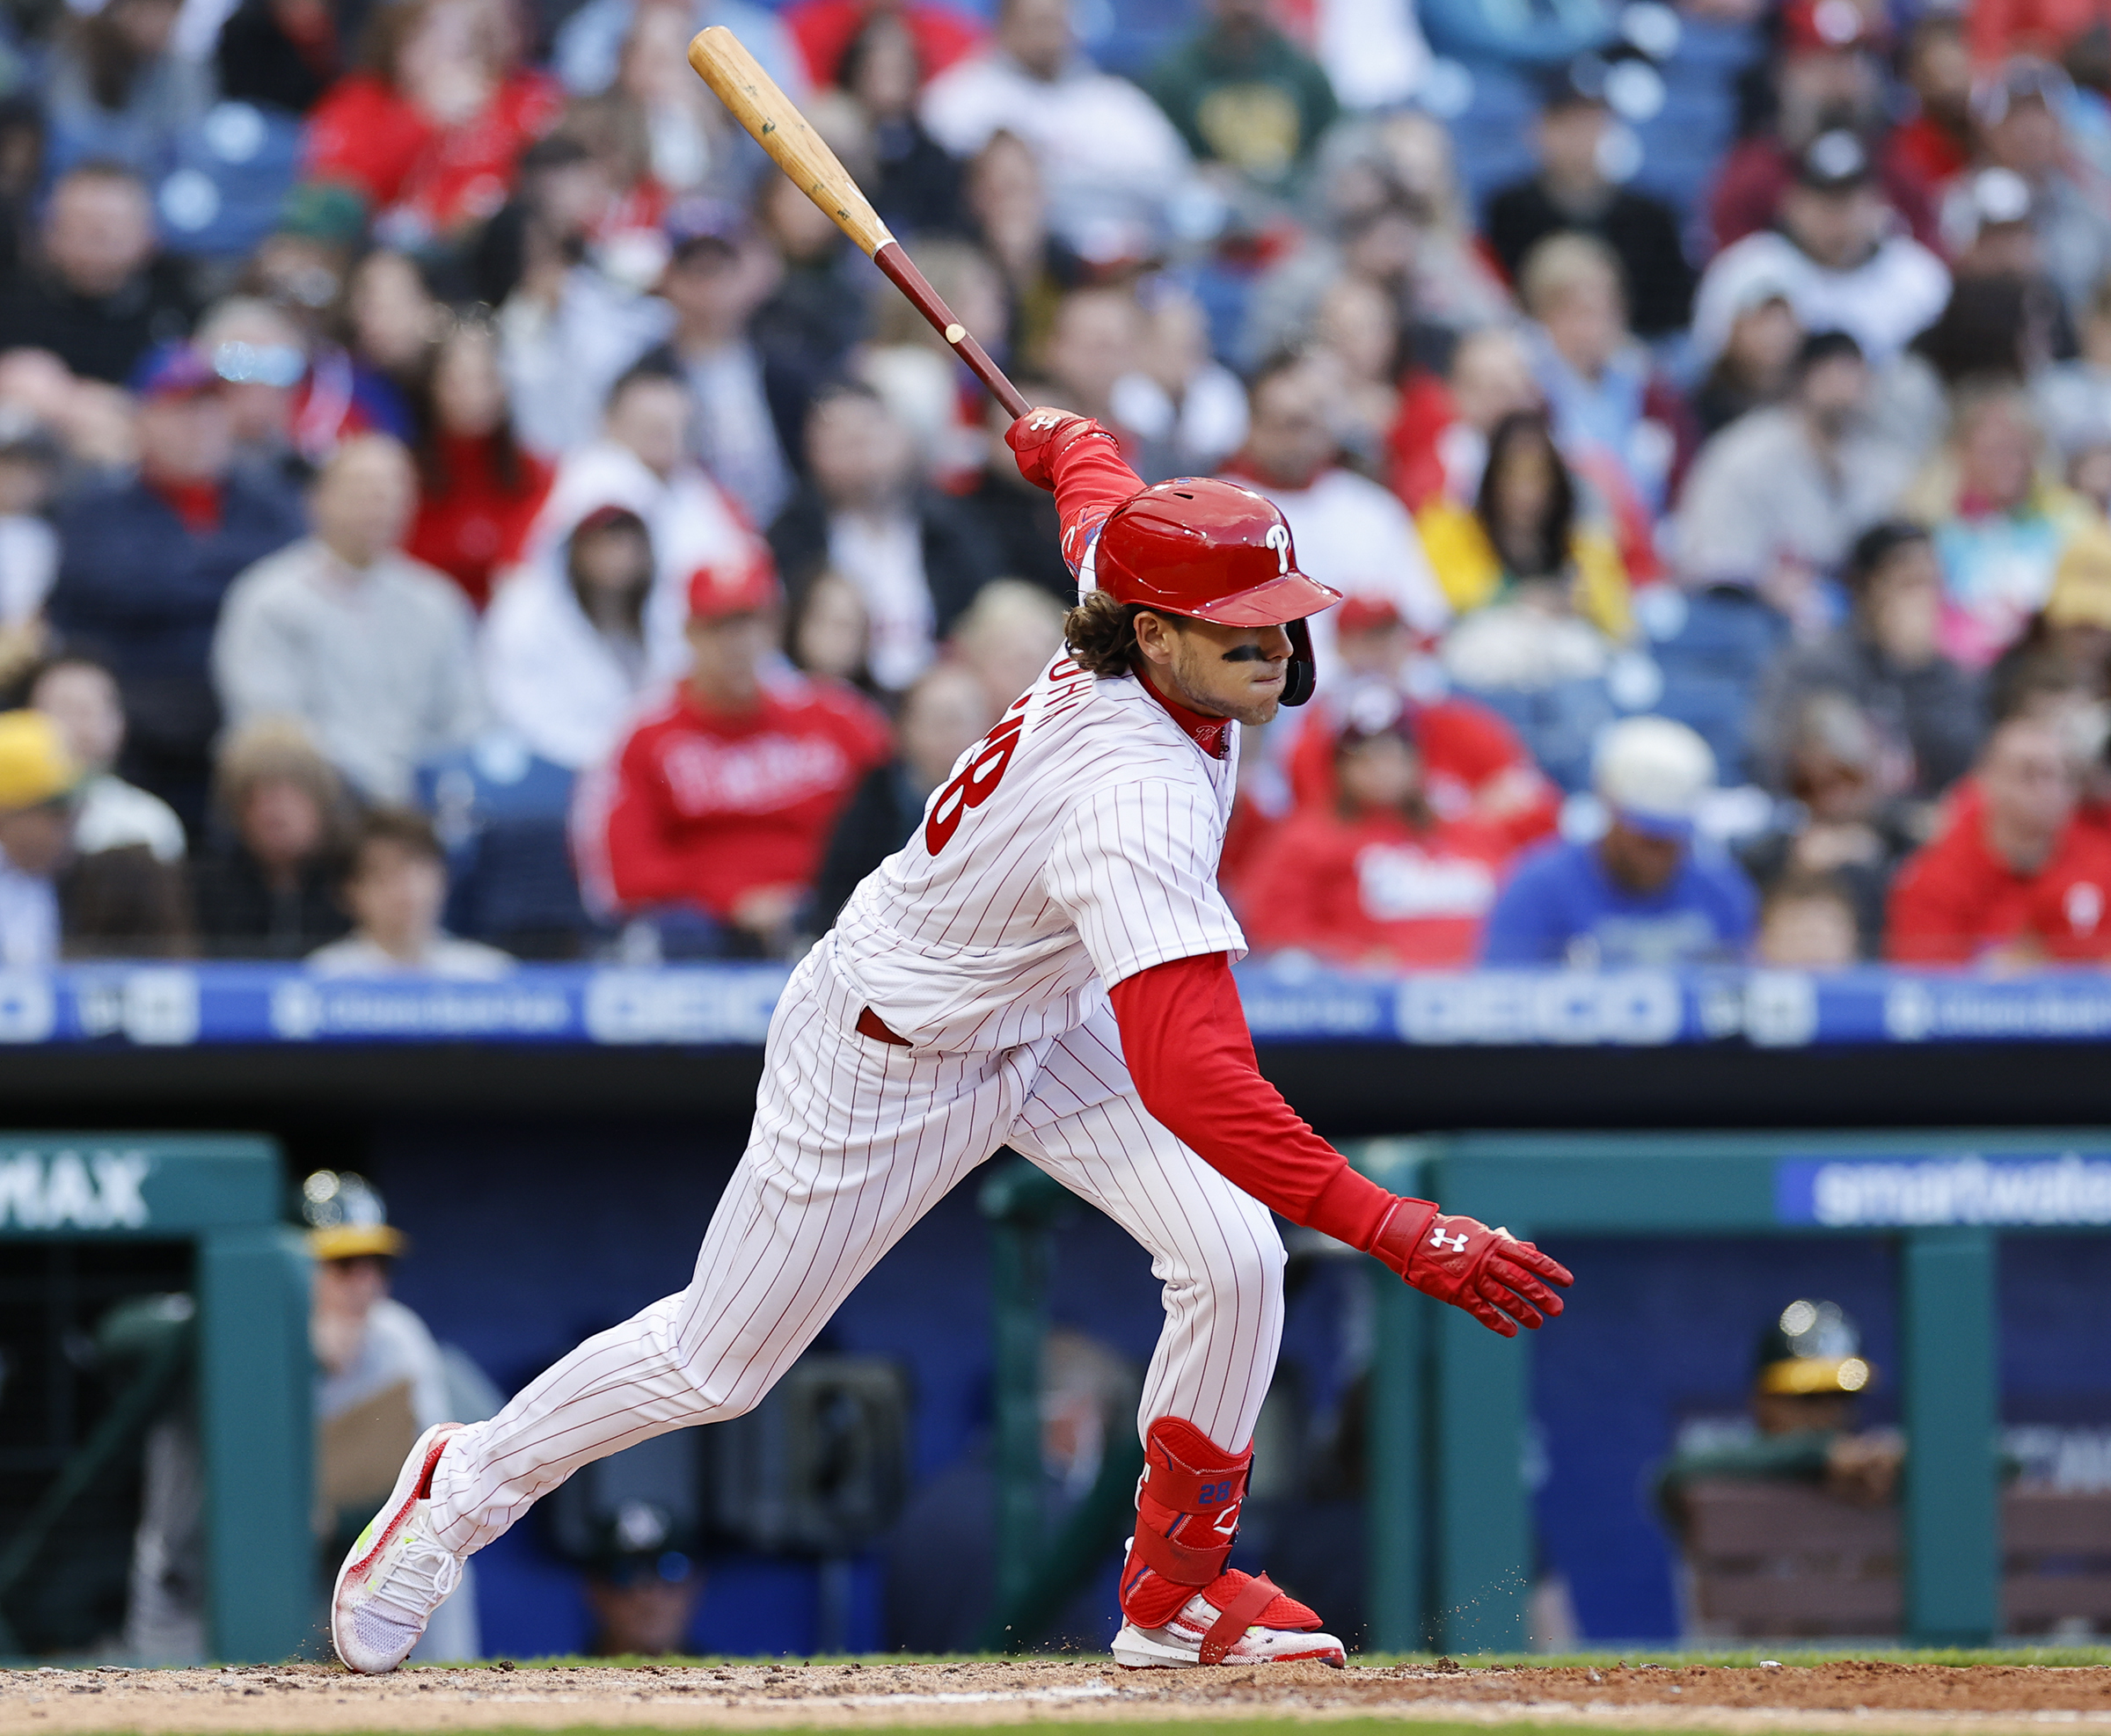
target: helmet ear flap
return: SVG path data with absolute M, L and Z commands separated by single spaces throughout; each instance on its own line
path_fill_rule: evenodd
M 1291 656 L 1287 667 L 1281 704 L 1287 706 L 1302 706 L 1311 698 L 1316 688 L 1316 661 L 1308 622 L 1301 618 L 1284 624 L 1291 646 Z

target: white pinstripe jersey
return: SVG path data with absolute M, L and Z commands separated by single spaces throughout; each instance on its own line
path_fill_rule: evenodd
M 1160 962 L 1216 952 L 1245 953 L 1244 935 L 1216 886 L 1216 870 L 1238 773 L 1237 726 L 1224 760 L 1208 755 L 1134 675 L 1105 680 L 1083 673 L 1066 653 L 1057 657 L 926 804 L 925 820 L 906 845 L 866 879 L 844 908 L 831 938 L 836 965 L 889 1027 L 917 1047 L 952 1051 L 1000 1049 L 1059 1034 L 1082 1024 L 1113 984 Z

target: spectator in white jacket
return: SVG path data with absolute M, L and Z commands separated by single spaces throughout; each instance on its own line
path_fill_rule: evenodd
M 1940 259 L 1909 235 L 1896 231 L 1866 147 L 1851 131 L 1834 130 L 1817 136 L 1798 159 L 1793 184 L 1783 197 L 1778 229 L 1748 236 L 1719 252 L 1702 277 L 1695 303 L 1692 339 L 1697 361 L 1711 366 L 1728 344 L 1737 314 L 1750 304 L 1751 284 L 1763 280 L 1785 295 L 1805 332 L 1843 331 L 1853 337 L 1873 365 L 1884 367 L 1941 314 L 1950 295 L 1950 273 Z
M 522 568 L 500 589 L 481 625 L 479 659 L 487 693 L 497 720 L 513 728 L 544 758 L 574 770 L 603 762 L 618 742 L 640 697 L 650 686 L 645 647 L 644 611 L 655 573 L 653 547 L 645 521 L 629 507 L 609 504 L 588 512 L 562 546 L 561 558 L 544 558 Z
M 1194 166 L 1186 146 L 1164 113 L 1136 84 L 1096 68 L 1077 46 L 1068 0 L 1002 0 L 993 45 L 932 79 L 921 101 L 921 119 L 934 139 L 958 157 L 972 157 L 1001 129 L 1019 136 L 1039 159 L 1053 228 L 1079 255 L 1095 263 L 1141 257 L 1156 252 L 1172 233 L 1175 208 L 1196 186 Z
M 565 545 L 586 515 L 608 506 L 625 507 L 645 522 L 655 558 L 655 583 L 643 610 L 646 672 L 654 679 L 675 679 L 686 670 L 690 658 L 683 635 L 688 579 L 701 566 L 744 558 L 757 544 L 726 495 L 690 455 L 687 439 L 694 404 L 683 380 L 664 368 L 643 365 L 624 375 L 609 391 L 602 438 L 565 456 L 524 549 L 526 563 L 563 571 Z

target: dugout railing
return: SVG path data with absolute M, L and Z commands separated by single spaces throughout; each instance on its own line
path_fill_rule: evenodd
M 272 1142 L 248 1137 L 33 1133 L 0 1135 L 0 1257 L 33 1243 L 128 1241 L 188 1245 L 192 1313 L 181 1359 L 193 1382 L 202 1468 L 206 1646 L 213 1661 L 274 1662 L 296 1652 L 315 1624 L 315 1547 L 310 1519 L 312 1375 L 308 1337 L 308 1255 L 281 1220 L 281 1163 Z M 114 1394 L 98 1417 L 57 1442 L 53 1462 L 0 1537 L 0 1610 L 9 1588 L 34 1590 L 70 1505 L 106 1485 L 106 1465 L 136 1448 L 164 1374 L 180 1375 L 171 1356 Z M 18 1407 L 36 1397 L 12 1394 Z
M 2111 1130 L 1966 1133 L 1465 1134 L 1449 1138 L 1369 1142 L 1349 1149 L 1359 1167 L 1393 1190 L 1430 1198 L 1525 1237 L 1882 1236 L 1897 1245 L 1900 1422 L 1909 1444 L 1899 1502 L 1906 1637 L 1922 1645 L 1983 1644 L 2000 1629 L 1997 1239 L 2041 1231 L 2111 1230 Z M 1532 1334 L 1506 1341 L 1373 1270 L 1378 1315 L 1372 1368 L 1370 1512 L 1371 1642 L 1378 1650 L 1516 1651 L 1525 1646 L 1534 1524 L 1523 1473 Z
M 1910 1444 L 1899 1500 L 1905 1637 L 1922 1645 L 1984 1644 L 2000 1630 L 2001 1574 L 1996 1283 L 1998 1237 L 2041 1230 L 2111 1229 L 2111 1130 L 1976 1134 L 1476 1134 L 1352 1143 L 1352 1161 L 1383 1185 L 1533 1237 L 1883 1236 L 1897 1245 L 1900 1421 Z M 1510 1652 L 1526 1649 L 1535 1529 L 1525 1473 L 1532 1334 L 1508 1341 L 1413 1291 L 1372 1263 L 1375 1324 L 1367 1420 L 1369 1648 L 1378 1651 Z M 1037 1360 L 1046 1318 L 1045 1276 L 1050 1227 L 1073 1202 L 1056 1183 L 1017 1160 L 996 1169 L 980 1195 L 992 1228 L 997 1417 L 997 1606 L 982 1642 L 994 1650 L 1029 1647 L 1060 1604 L 1126 1533 L 1140 1456 L 1124 1432 L 1094 1488 L 1053 1537 L 1041 1530 Z

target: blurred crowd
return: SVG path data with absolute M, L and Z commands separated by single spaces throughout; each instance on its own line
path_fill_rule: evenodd
M 694 29 L 729 24 L 815 122 L 941 292 L 1029 397 L 1106 423 L 1141 476 L 1225 475 L 1282 507 L 1305 568 L 1349 598 L 1318 622 L 1319 698 L 1248 738 L 1223 878 L 1256 946 L 1352 965 L 2100 961 L 2111 950 L 2111 12 L 2095 0 L 1721 0 L 1529 7 L 1470 0 L 1200 0 L 1180 32 L 1152 40 L 1060 0 L 998 0 L 990 18 L 924 0 L 11 0 L 0 18 L 0 964 L 99 955 L 311 958 L 317 970 L 498 975 L 516 959 L 789 957 L 915 825 L 928 793 L 1056 649 L 1071 588 L 1049 499 L 1019 479 L 993 413 L 940 340 L 724 113 L 683 58 Z M 1699 93 L 1737 120 L 1724 150 L 1651 184 L 1635 132 L 1678 67 L 1682 32 L 1738 44 Z M 1530 91 L 1527 172 L 1477 188 L 1453 152 L 1466 66 Z

